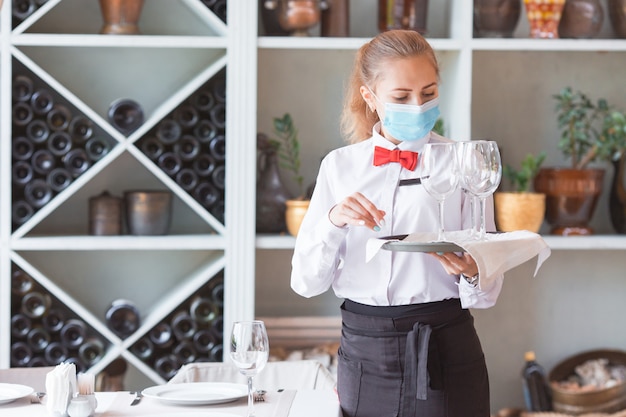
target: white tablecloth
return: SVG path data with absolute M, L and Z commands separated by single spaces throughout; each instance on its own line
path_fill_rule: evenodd
M 247 399 L 242 399 L 231 403 L 214 405 L 194 406 L 177 406 L 164 404 L 155 399 L 145 398 L 136 406 L 129 406 L 135 396 L 125 392 L 97 392 L 96 396 L 98 400 L 98 407 L 96 411 L 96 417 L 113 417 L 132 416 L 151 417 L 210 417 L 245 416 L 247 409 Z M 286 390 L 282 392 L 267 392 L 266 401 L 255 403 L 257 417 L 340 417 L 341 413 L 337 396 L 334 390 Z M 30 404 L 30 397 L 26 397 L 7 404 L 0 405 L 0 417 L 48 417 L 46 407 L 41 404 Z

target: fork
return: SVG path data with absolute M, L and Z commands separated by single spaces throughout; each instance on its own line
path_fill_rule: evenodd
M 44 392 L 33 392 L 35 393 L 31 394 L 30 401 L 31 404 L 41 404 L 43 397 L 47 394 Z
M 253 398 L 255 402 L 263 402 L 265 401 L 265 397 L 266 391 L 264 390 L 256 390 L 253 395 Z
M 134 391 L 129 393 L 132 395 L 135 394 L 135 397 L 131 403 L 130 405 L 133 406 L 138 405 L 141 400 L 143 397 L 142 393 L 138 391 Z

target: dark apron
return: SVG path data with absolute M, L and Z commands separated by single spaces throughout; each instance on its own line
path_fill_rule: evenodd
M 344 417 L 490 417 L 488 375 L 481 346 L 473 324 L 473 318 L 468 310 L 462 309 L 458 298 L 445 301 L 405 306 L 373 307 L 346 300 L 341 308 L 343 322 L 341 343 L 339 353 L 337 389 Z

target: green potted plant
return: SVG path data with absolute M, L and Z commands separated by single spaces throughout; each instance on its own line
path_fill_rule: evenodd
M 509 181 L 511 191 L 499 191 L 494 194 L 495 213 L 498 230 L 507 232 L 518 230 L 527 230 L 537 233 L 543 221 L 545 212 L 545 194 L 532 191 L 533 181 L 546 157 L 546 153 L 542 152 L 536 156 L 529 153 L 521 162 L 521 167 L 518 171 L 510 165 L 503 166 L 503 177 Z
M 273 118 L 274 133 L 278 139 L 271 139 L 271 143 L 276 147 L 279 160 L 279 166 L 284 170 L 291 173 L 293 182 L 297 188 L 297 196 L 286 201 L 286 208 L 285 217 L 287 229 L 291 235 L 296 236 L 299 230 L 300 225 L 309 205 L 309 200 L 304 191 L 304 178 L 300 171 L 301 167 L 300 154 L 300 143 L 298 137 L 298 133 L 290 113 L 285 113 L 282 118 Z
M 561 131 L 558 147 L 566 158 L 570 159 L 570 168 L 559 167 L 541 168 L 535 179 L 534 185 L 536 191 L 546 194 L 546 219 L 552 228 L 550 233 L 560 235 L 586 235 L 594 233 L 588 224 L 593 214 L 601 192 L 605 170 L 601 167 L 591 167 L 592 162 L 607 161 L 609 152 L 606 140 L 603 139 L 603 122 L 610 109 L 606 99 L 599 99 L 595 103 L 583 92 L 573 91 L 571 87 L 566 87 L 553 97 L 556 101 L 555 108 L 558 126 Z

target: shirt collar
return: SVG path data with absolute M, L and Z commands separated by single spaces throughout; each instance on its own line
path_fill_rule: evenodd
M 425 143 L 431 142 L 431 131 L 425 137 L 415 141 L 403 141 L 396 145 L 381 135 L 380 130 L 381 122 L 379 121 L 373 126 L 372 133 L 372 138 L 373 146 L 380 146 L 391 150 L 397 148 L 401 150 L 407 150 L 416 152 L 420 153 Z

